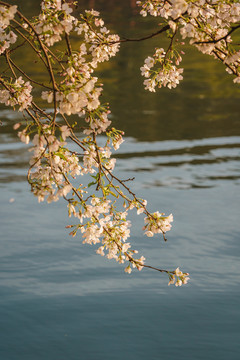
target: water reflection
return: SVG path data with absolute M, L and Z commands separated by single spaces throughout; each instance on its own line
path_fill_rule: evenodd
M 239 184 L 240 174 L 239 168 L 240 156 L 240 138 L 234 137 L 232 138 L 215 138 L 206 140 L 190 141 L 180 141 L 157 143 L 138 143 L 132 153 L 128 148 L 128 152 L 118 156 L 124 159 L 124 171 L 129 172 L 129 171 L 140 172 L 142 181 L 145 187 L 150 188 L 156 186 L 172 187 L 177 189 L 198 188 L 203 188 L 219 186 L 223 180 L 232 180 L 235 184 Z M 151 172 L 150 181 L 148 172 Z
M 219 186 L 220 182 L 229 180 L 235 184 L 239 184 L 240 174 L 240 136 L 219 137 L 190 140 L 175 140 L 153 141 L 149 142 L 143 141 L 137 141 L 133 138 L 126 138 L 124 145 L 115 155 L 118 159 L 118 169 L 124 173 L 140 173 L 142 182 L 145 188 L 158 187 L 171 187 L 179 189 L 196 188 L 203 188 Z M 25 174 L 26 174 L 30 155 L 27 147 L 23 144 L 19 143 L 17 138 L 16 133 L 12 132 L 12 125 L 18 118 L 19 114 L 9 110 L 5 110 L 1 112 L 3 121 L 2 130 L 0 137 L 1 142 L 0 149 L 0 183 L 6 183 L 26 180 Z M 151 173 L 151 180 L 149 180 L 149 173 Z M 105 142 L 104 137 L 101 142 Z

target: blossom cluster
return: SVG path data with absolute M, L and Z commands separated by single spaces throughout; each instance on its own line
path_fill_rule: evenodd
M 102 88 L 98 81 L 98 79 L 93 73 L 98 63 L 109 60 L 109 58 L 115 55 L 119 48 L 119 36 L 110 34 L 108 29 L 104 25 L 103 19 L 99 18 L 99 13 L 93 10 L 87 11 L 81 15 L 79 20 L 68 14 L 73 10 L 67 4 L 56 1 L 49 2 L 43 1 L 42 10 L 44 11 L 40 14 L 40 18 L 47 22 L 48 26 L 45 28 L 42 22 L 35 25 L 35 29 L 39 34 L 42 40 L 49 46 L 55 42 L 60 40 L 62 32 L 76 31 L 78 35 L 83 36 L 83 41 L 77 52 L 75 51 L 70 53 L 67 60 L 67 65 L 61 73 L 62 79 L 57 91 L 42 91 L 42 98 L 49 103 L 56 101 L 60 113 L 68 116 L 72 114 L 76 114 L 80 117 L 86 115 L 85 119 L 88 126 L 83 132 L 88 135 L 94 132 L 98 134 L 106 131 L 111 123 L 107 115 L 111 112 L 100 104 L 99 98 L 102 93 Z M 60 26 L 67 17 L 71 20 L 72 26 L 69 26 L 68 31 Z M 59 32 L 54 29 L 54 22 L 59 23 Z M 55 15 L 52 20 L 51 14 L 52 10 Z M 49 14 L 47 20 L 45 18 L 45 13 Z M 51 23 L 52 31 L 48 30 Z
M 79 22 L 76 28 L 77 34 L 84 36 L 84 41 L 88 44 L 90 44 L 89 51 L 92 57 L 92 66 L 96 67 L 99 62 L 108 61 L 111 57 L 115 56 L 119 49 L 119 43 L 120 37 L 116 34 L 110 34 L 110 31 L 105 27 L 104 22 L 99 16 L 99 12 L 92 10 L 85 10 L 85 14 L 81 16 L 82 22 Z
M 127 220 L 127 211 L 122 212 L 115 209 L 110 200 L 107 200 L 103 198 L 92 197 L 91 204 L 85 205 L 83 210 L 81 209 L 76 210 L 76 208 L 73 204 L 69 204 L 69 213 L 80 219 L 81 224 L 76 226 L 69 226 L 74 228 L 71 233 L 74 237 L 79 229 L 80 229 L 83 238 L 83 242 L 91 245 L 101 243 L 101 246 L 96 251 L 96 253 L 105 256 L 109 259 L 115 259 L 118 263 L 122 264 L 128 260 L 129 263 L 124 272 L 131 273 L 132 268 L 136 268 L 140 271 L 143 267 L 145 258 L 142 256 L 138 259 L 134 259 L 133 256 L 139 252 L 136 250 L 130 250 L 131 246 L 126 240 L 130 237 L 130 229 L 131 224 L 129 220 Z M 90 219 L 87 222 L 83 223 L 86 218 Z
M 174 57 L 175 57 L 175 61 L 178 66 L 182 59 L 180 55 L 175 56 L 173 51 L 166 53 L 163 48 L 157 48 L 153 56 L 153 57 L 148 56 L 145 60 L 144 66 L 140 68 L 142 75 L 148 79 L 144 80 L 145 89 L 155 93 L 155 87 L 161 88 L 162 86 L 166 87 L 166 86 L 170 89 L 176 87 L 183 78 L 182 74 L 183 72 L 183 68 L 177 68 L 177 66 L 173 65 L 173 61 Z M 157 68 L 153 69 L 156 64 Z
M 63 79 L 59 85 L 59 90 L 55 92 L 55 96 L 59 112 L 67 115 L 76 114 L 80 117 L 87 114 L 85 121 L 89 124 L 89 129 L 84 131 L 87 135 L 94 131 L 97 133 L 105 132 L 111 122 L 108 118 L 109 111 L 102 106 L 101 106 L 99 98 L 102 92 L 102 87 L 98 85 L 98 77 L 91 76 L 94 70 L 90 63 L 84 58 L 87 53 L 85 44 L 82 44 L 79 49 L 78 53 L 69 56 L 67 66 L 62 73 Z M 49 103 L 53 103 L 54 99 L 54 91 L 42 91 L 42 98 Z
M 80 20 L 70 14 L 73 12 L 71 5 L 60 0 L 43 0 L 41 6 L 42 10 L 34 25 L 34 29 L 39 35 L 42 41 L 49 47 L 62 40 L 62 35 L 65 34 L 69 35 L 71 31 L 83 36 L 85 44 L 88 44 L 88 50 L 92 57 L 91 65 L 96 67 L 98 62 L 108 61 L 110 57 L 115 56 L 119 49 L 119 36 L 115 34 L 110 34 L 110 32 L 104 25 L 104 21 L 99 16 L 99 12 L 92 10 L 85 10 L 85 14 L 80 14 Z M 74 1 L 72 5 L 73 7 L 76 3 Z
M 142 7 L 140 12 L 143 17 L 149 15 L 161 18 L 161 23 L 168 27 L 171 35 L 171 47 L 172 49 L 175 45 L 173 40 L 176 36 L 178 28 L 183 40 L 189 37 L 189 43 L 197 47 L 202 53 L 210 55 L 226 64 L 226 70 L 231 74 L 236 76 L 233 82 L 240 82 L 240 74 L 239 70 L 240 64 L 240 60 L 239 51 L 233 43 L 232 37 L 232 33 L 239 28 L 238 24 L 240 20 L 240 3 L 233 0 L 226 1 L 220 0 L 221 1 L 193 0 L 188 1 L 182 0 L 173 0 L 169 1 L 159 0 L 151 0 L 149 1 L 137 1 L 137 4 Z M 155 84 L 152 79 L 147 79 L 145 83 L 147 89 L 154 92 Z M 170 67 L 167 71 L 178 78 L 179 73 L 176 67 Z M 146 77 L 147 72 L 142 70 L 144 76 Z M 162 86 L 168 86 L 166 81 Z
M 13 20 L 15 15 L 17 11 L 17 7 L 16 5 L 8 7 L 1 5 L 0 6 L 0 55 L 5 52 L 5 50 L 9 48 L 11 44 L 15 43 L 17 39 L 17 36 L 13 31 L 9 30 L 10 21 Z
M 51 133 L 49 126 L 43 125 L 41 129 L 41 134 L 39 131 L 34 136 L 32 140 L 33 147 L 28 150 L 34 153 L 30 160 L 29 182 L 30 182 L 33 194 L 38 197 L 39 202 L 44 201 L 45 197 L 47 197 L 47 202 L 58 201 L 60 197 L 64 197 L 71 191 L 72 187 L 64 175 L 64 173 L 74 178 L 81 173 L 82 168 L 76 155 L 72 153 L 65 147 L 66 143 L 63 141 L 58 140 L 56 136 Z M 21 141 L 29 144 L 29 137 L 27 134 L 28 130 L 26 127 L 23 131 L 19 131 L 18 135 Z M 66 127 L 62 126 L 60 129 L 63 138 L 66 138 Z
M 190 279 L 189 277 L 189 273 L 183 273 L 178 267 L 174 272 L 170 273 L 168 273 L 169 277 L 169 281 L 168 285 L 175 284 L 175 286 L 179 286 L 187 284 L 188 280 Z
M 166 217 L 164 213 L 159 213 L 158 211 L 151 214 L 144 219 L 146 225 L 144 226 L 143 230 L 146 230 L 145 233 L 148 237 L 152 237 L 155 235 L 153 234 L 161 233 L 165 233 L 171 229 L 171 222 L 173 221 L 173 217 L 171 213 L 170 215 Z
M 64 33 L 69 34 L 73 27 L 75 21 L 75 17 L 71 16 L 72 9 L 68 3 L 64 3 L 60 0 L 44 0 L 41 4 L 42 13 L 39 15 L 37 19 L 34 27 L 35 31 L 39 34 L 41 39 L 45 42 L 47 46 L 51 46 L 55 43 L 61 40 Z
M 4 82 L 4 84 L 6 88 L 4 90 L 0 90 L 0 103 L 4 103 L 6 106 L 10 106 L 15 107 L 13 106 L 19 105 L 19 111 L 22 111 L 30 106 L 32 101 L 32 94 L 31 96 L 32 87 L 29 81 L 25 82 L 22 77 L 20 77 L 15 80 L 15 82 Z

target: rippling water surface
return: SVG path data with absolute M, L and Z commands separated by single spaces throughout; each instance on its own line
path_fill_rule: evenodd
M 160 239 L 142 237 L 143 216 L 132 216 L 132 245 L 145 255 L 151 265 L 173 269 L 177 266 L 191 273 L 191 282 L 182 288 L 168 287 L 166 277 L 147 270 L 127 276 L 119 265 L 95 254 L 94 247 L 83 245 L 79 237 L 71 238 L 65 228 L 69 221 L 64 203 L 40 204 L 33 197 L 26 182 L 26 174 L 30 155 L 27 147 L 19 141 L 11 128 L 21 115 L 4 108 L 0 109 L 0 177 L 0 324 L 1 330 L 0 355 L 3 360 L 104 360 L 136 359 L 197 360 L 238 360 L 240 355 L 239 333 L 239 276 L 240 228 L 239 223 L 240 147 L 239 90 L 220 65 L 204 57 L 199 60 L 198 53 L 189 51 L 185 65 L 185 82 L 172 92 L 163 89 L 156 94 L 145 94 L 134 61 L 141 62 L 156 42 L 121 49 L 119 57 L 102 70 L 100 74 L 105 82 L 105 97 L 110 99 L 113 125 L 126 131 L 125 142 L 117 153 L 117 174 L 124 179 L 135 177 L 135 181 L 130 184 L 137 194 L 142 194 L 148 201 L 151 211 L 160 210 L 174 215 L 173 229 L 168 234 L 167 244 Z M 137 27 L 137 17 L 133 2 L 125 1 L 116 7 L 111 0 L 107 6 L 103 1 L 83 1 L 83 6 L 94 6 L 110 20 L 110 10 L 117 24 L 117 31 L 124 33 L 125 25 L 130 21 L 130 31 L 134 34 L 144 30 Z M 25 1 L 25 7 L 30 11 L 30 2 Z M 146 19 L 146 32 L 151 27 Z

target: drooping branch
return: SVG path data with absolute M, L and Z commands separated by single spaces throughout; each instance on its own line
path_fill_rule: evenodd
M 109 111 L 108 105 L 102 105 L 100 99 L 103 89 L 94 73 L 99 63 L 108 60 L 118 52 L 118 43 L 146 41 L 171 29 L 168 23 L 155 32 L 138 39 L 125 38 L 121 39 L 116 35 L 111 35 L 95 10 L 87 11 L 79 20 L 69 15 L 71 10 L 67 2 L 59 2 L 43 0 L 42 12 L 44 16 L 33 22 L 29 21 L 19 11 L 15 12 L 21 21 L 11 19 L 12 23 L 11 27 L 23 40 L 21 46 L 29 44 L 45 66 L 51 86 L 47 86 L 32 78 L 10 57 L 11 51 L 16 51 L 18 47 L 11 49 L 5 53 L 8 67 L 15 80 L 6 77 L 0 81 L 4 89 L 0 94 L 1 101 L 8 106 L 20 106 L 19 110 L 27 114 L 25 128 L 17 134 L 27 145 L 31 139 L 33 144 L 28 179 L 33 192 L 40 202 L 45 199 L 49 202 L 56 201 L 62 196 L 68 203 L 68 213 L 79 220 L 79 224 L 68 226 L 74 228 L 73 237 L 80 230 L 84 243 L 94 244 L 102 243 L 97 253 L 114 259 L 120 263 L 129 262 L 125 272 L 131 273 L 131 266 L 140 270 L 144 267 L 168 274 L 171 283 L 181 284 L 188 282 L 187 273 L 183 273 L 178 270 L 169 271 L 145 264 L 145 257 L 135 258 L 136 250 L 131 250 L 131 245 L 125 241 L 130 235 L 130 222 L 127 218 L 128 210 L 135 209 L 138 214 L 145 213 L 145 234 L 150 237 L 161 232 L 166 242 L 165 232 L 171 229 L 172 215 L 166 216 L 160 212 L 149 213 L 146 200 L 138 197 L 125 182 L 133 179 L 121 180 L 113 173 L 116 159 L 111 158 L 112 148 L 117 149 L 123 141 L 121 131 L 109 127 L 111 123 L 108 117 Z M 157 48 L 155 57 L 166 71 L 176 71 L 172 63 L 175 32 L 172 37 L 167 52 Z M 40 107 L 32 98 L 31 89 L 35 84 L 46 90 L 42 92 L 42 99 L 53 105 L 53 110 L 49 113 Z M 75 124 L 71 125 L 68 117 L 77 113 L 86 123 L 85 127 L 76 127 L 82 132 L 83 140 L 76 135 Z M 95 190 L 91 192 L 81 184 L 73 186 L 76 176 L 88 174 L 92 177 L 93 181 L 88 183 L 88 187 L 94 185 Z M 75 49 L 71 40 L 71 30 L 83 35 L 80 49 Z M 56 55 L 56 48 L 49 48 L 61 39 L 65 39 L 65 49 Z M 70 150 L 67 140 L 79 146 L 83 153 Z M 98 135 L 105 135 L 107 139 L 105 146 L 99 146 Z M 18 72 L 29 81 L 25 83 L 22 77 L 17 78 Z M 53 58 L 59 65 L 56 70 L 53 65 Z M 153 59 L 149 58 L 146 64 L 151 65 Z M 56 40 L 54 32 L 60 30 Z M 7 3 L 0 2 L 14 11 Z M 15 130 L 22 124 L 16 124 Z M 56 123 L 57 113 L 60 117 Z M 33 38 L 36 42 L 32 46 Z M 62 71 L 58 72 L 60 66 Z

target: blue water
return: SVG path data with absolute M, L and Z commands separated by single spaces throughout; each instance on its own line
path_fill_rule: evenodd
M 64 228 L 69 222 L 64 203 L 51 204 L 39 203 L 29 192 L 27 184 L 23 180 L 27 165 L 28 153 L 23 146 L 12 139 L 11 147 L 6 143 L 0 146 L 1 172 L 0 224 L 1 228 L 0 245 L 1 249 L 0 302 L 1 335 L 0 358 L 5 360 L 45 360 L 86 359 L 90 360 L 131 359 L 165 359 L 170 360 L 203 359 L 234 360 L 239 358 L 239 322 L 240 318 L 239 301 L 239 252 L 240 248 L 239 207 L 240 156 L 238 136 L 188 141 L 140 142 L 130 138 L 126 139 L 125 147 L 119 151 L 118 174 L 123 177 L 136 176 L 134 188 L 136 192 L 143 192 L 151 205 L 151 210 L 161 209 L 167 213 L 173 212 L 175 220 L 172 231 L 168 233 L 168 242 L 164 244 L 161 239 L 144 238 L 141 232 L 142 218 L 133 216 L 132 235 L 133 246 L 141 251 L 152 265 L 171 268 L 178 266 L 191 273 L 191 282 L 182 288 L 168 287 L 166 277 L 149 269 L 127 275 L 118 264 L 95 254 L 93 247 L 81 244 L 81 238 L 70 238 Z

